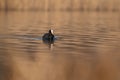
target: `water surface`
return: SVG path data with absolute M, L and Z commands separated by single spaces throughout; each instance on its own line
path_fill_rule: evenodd
M 119 13 L 115 12 L 114 13 L 106 12 L 101 13 L 91 12 L 7 12 L 9 13 L 0 12 L 0 80 L 119 80 L 120 78 L 120 63 L 119 65 L 120 57 L 120 18 Z M 41 40 L 41 36 L 45 33 L 51 28 L 53 29 L 55 34 L 58 38 L 54 43 L 45 43 Z

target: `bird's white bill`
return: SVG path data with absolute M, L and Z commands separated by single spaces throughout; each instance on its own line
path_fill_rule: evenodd
M 51 30 L 52 35 L 53 34 L 53 30 Z

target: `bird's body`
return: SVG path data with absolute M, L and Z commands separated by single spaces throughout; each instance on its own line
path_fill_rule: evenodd
M 42 38 L 43 38 L 44 41 L 53 41 L 54 39 L 53 30 L 49 30 L 49 32 L 44 34 Z

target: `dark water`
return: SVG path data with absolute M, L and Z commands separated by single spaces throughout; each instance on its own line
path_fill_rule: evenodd
M 113 13 L 105 12 L 101 13 L 89 12 L 91 13 L 84 12 L 78 13 L 80 12 L 7 12 L 9 13 L 0 12 L 0 80 L 120 80 L 120 17 L 119 13 Z M 43 43 L 42 39 L 41 41 L 41 36 L 48 31 L 51 27 L 53 29 L 55 34 L 58 38 L 53 44 L 47 43 Z

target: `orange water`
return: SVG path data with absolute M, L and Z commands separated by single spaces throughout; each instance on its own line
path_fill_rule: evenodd
M 78 13 L 80 12 L 10 12 L 6 13 L 2 12 L 0 14 L 0 80 L 119 80 L 120 78 L 120 63 L 119 65 L 120 57 L 120 17 L 119 13 L 101 12 L 102 13 L 90 12 L 91 13 L 84 12 Z M 58 38 L 59 39 L 54 42 L 54 44 L 46 44 L 40 39 L 43 34 L 47 32 L 51 27 L 53 29 L 55 34 Z

